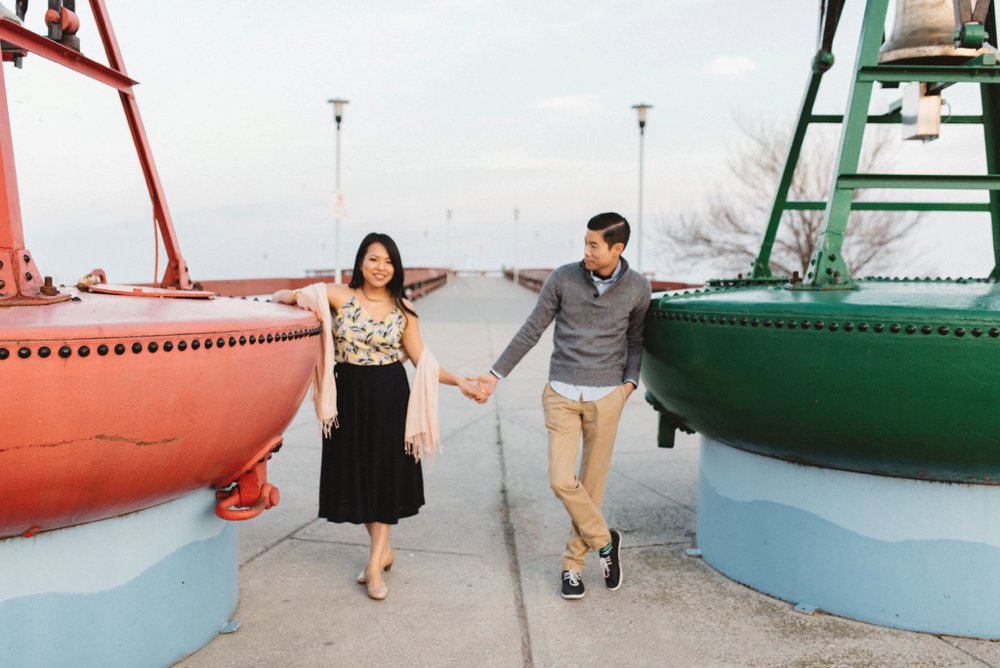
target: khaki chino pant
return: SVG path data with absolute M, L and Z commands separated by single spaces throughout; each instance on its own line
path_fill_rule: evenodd
M 571 519 L 571 529 L 562 558 L 563 570 L 583 571 L 586 552 L 604 547 L 610 540 L 609 529 L 601 511 L 601 507 L 619 421 L 626 399 L 624 388 L 619 387 L 597 401 L 572 400 L 560 395 L 546 384 L 542 399 L 548 437 L 549 483 L 556 496 L 562 501 Z M 578 474 L 576 466 L 581 436 L 583 440 L 582 455 Z

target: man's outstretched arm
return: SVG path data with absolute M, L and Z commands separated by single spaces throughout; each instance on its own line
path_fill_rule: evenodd
M 560 300 L 552 273 L 544 284 L 533 311 L 488 372 L 470 380 L 476 380 L 489 397 L 495 389 L 500 378 L 506 377 L 523 357 L 537 342 L 542 334 L 555 317 L 560 305 Z

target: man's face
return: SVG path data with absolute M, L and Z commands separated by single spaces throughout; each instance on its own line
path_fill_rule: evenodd
M 623 244 L 619 243 L 609 247 L 603 236 L 603 232 L 588 229 L 585 236 L 584 263 L 585 268 L 589 270 L 605 276 L 613 272 L 618 263 L 620 255 L 624 248 Z

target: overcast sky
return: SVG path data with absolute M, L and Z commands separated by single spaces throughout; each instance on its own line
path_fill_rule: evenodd
M 653 103 L 645 136 L 645 230 L 704 204 L 707 194 L 724 185 L 728 145 L 739 138 L 733 117 L 760 115 L 793 121 L 815 50 L 818 2 L 706 0 L 531 2 L 516 0 L 218 2 L 106 0 L 129 74 L 141 82 L 136 93 L 185 257 L 195 278 L 301 275 L 303 270 L 334 265 L 334 126 L 328 97 L 349 99 L 342 127 L 343 263 L 349 263 L 360 238 L 373 229 L 395 236 L 409 265 L 452 265 L 491 268 L 514 263 L 513 211 L 520 210 L 518 257 L 521 265 L 553 266 L 579 257 L 585 220 L 600 211 L 615 210 L 637 223 L 638 131 L 633 103 Z M 153 237 L 149 202 L 115 92 L 33 56 L 21 71 L 5 66 L 27 244 L 44 272 L 67 282 L 99 265 L 117 282 L 152 279 Z M 988 219 L 980 214 L 931 222 L 914 243 L 935 258 L 920 266 L 954 274 L 988 273 Z M 903 164 L 955 164 L 960 172 L 983 171 L 978 135 L 951 136 L 926 147 L 901 147 Z M 853 60 L 862 3 L 850 3 L 835 48 L 838 61 L 821 95 L 820 112 L 841 113 L 847 99 L 844 78 Z M 704 278 L 670 265 L 647 239 L 644 265 L 664 277 Z M 103 62 L 103 53 L 85 3 L 81 3 L 83 52 Z M 27 27 L 43 32 L 43 3 L 34 2 Z M 451 210 L 452 243 L 446 241 L 446 215 Z

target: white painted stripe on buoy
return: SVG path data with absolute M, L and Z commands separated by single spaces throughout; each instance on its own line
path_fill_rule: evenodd
M 0 542 L 0 603 L 24 596 L 51 593 L 90 593 L 104 591 L 127 583 L 172 553 L 194 542 L 214 538 L 222 532 L 227 523 L 214 514 L 215 498 L 213 490 L 205 488 L 164 504 L 109 519 L 42 533 L 30 538 L 10 538 Z
M 884 541 L 925 540 L 956 540 L 1000 547 L 1000 486 L 915 480 L 882 476 L 802 465 L 751 453 L 706 438 L 702 439 L 700 473 L 718 494 L 737 502 L 764 501 L 799 509 L 860 535 Z M 789 475 L 789 467 L 794 467 L 795 475 Z M 881 512 L 870 512 L 876 506 Z

